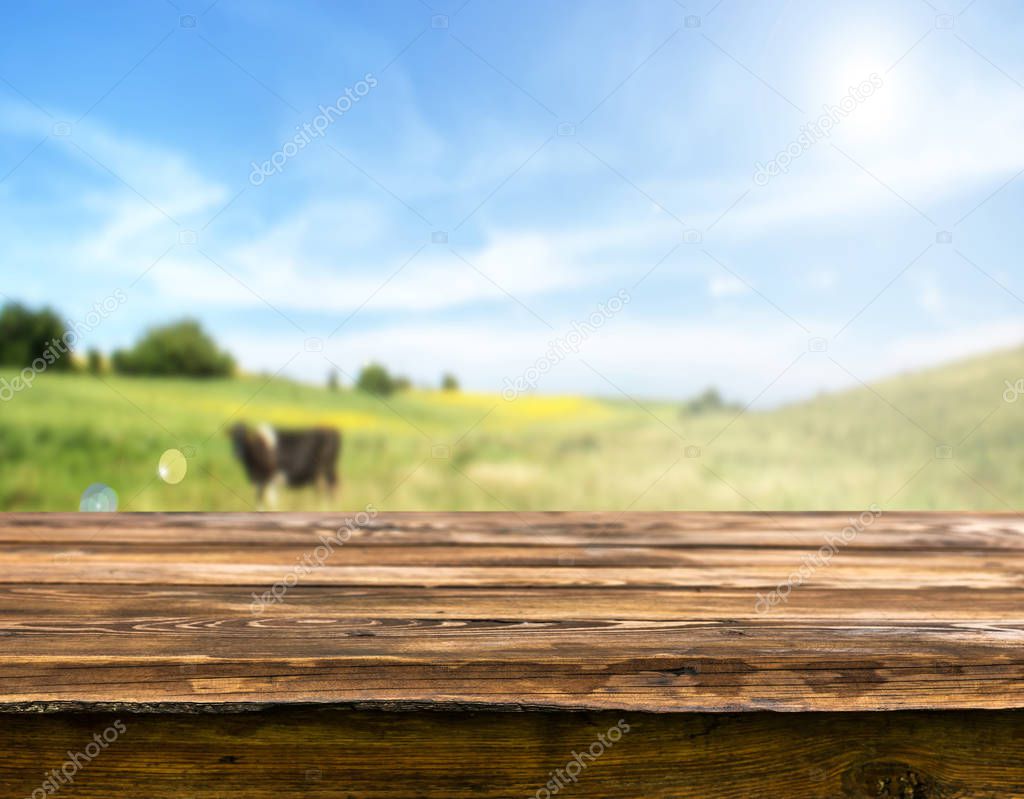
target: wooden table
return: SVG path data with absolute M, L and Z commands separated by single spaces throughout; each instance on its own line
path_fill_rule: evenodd
M 442 797 L 897 797 L 1024 796 L 1024 520 L 1016 515 L 883 513 L 877 509 L 853 514 L 589 514 L 175 515 L 0 515 L 0 797 Z

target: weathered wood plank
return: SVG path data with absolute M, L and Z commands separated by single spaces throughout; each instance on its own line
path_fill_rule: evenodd
M 922 708 L 1019 708 L 1024 672 L 1018 629 L 1013 647 L 977 646 L 961 630 L 915 636 L 914 651 L 906 651 L 907 628 L 879 631 L 820 629 L 803 631 L 738 628 L 640 629 L 628 634 L 589 635 L 589 631 L 562 631 L 556 626 L 541 637 L 509 645 L 517 633 L 495 629 L 484 636 L 470 627 L 447 636 L 409 635 L 401 645 L 357 626 L 336 635 L 266 635 L 264 642 L 226 634 L 148 636 L 144 653 L 109 654 L 112 641 L 132 637 L 113 629 L 101 635 L 69 635 L 60 656 L 54 656 L 53 636 L 19 638 L 0 668 L 0 692 L 7 707 L 52 702 L 109 702 L 131 706 L 158 703 L 222 702 L 229 703 L 304 702 L 425 703 L 520 707 L 619 708 L 665 712 L 769 709 L 787 711 Z
M 828 535 L 839 533 L 860 515 L 861 511 L 843 512 L 777 513 L 580 512 L 452 513 L 388 512 L 351 531 L 351 543 L 410 547 L 456 544 L 474 545 L 577 546 L 651 546 L 773 548 L 818 548 Z M 121 545 L 148 543 L 173 549 L 184 544 L 306 545 L 319 533 L 331 533 L 357 516 L 353 514 L 89 514 L 0 514 L 0 544 L 109 542 Z M 967 549 L 1024 550 L 1024 514 L 1011 513 L 887 512 L 877 522 L 866 526 L 845 546 L 849 548 L 881 548 L 886 550 Z
M 375 623 L 391 619 L 495 620 L 505 623 L 528 621 L 546 623 L 568 620 L 722 622 L 757 620 L 816 626 L 825 624 L 905 625 L 970 623 L 991 626 L 1024 624 L 1024 591 L 1017 589 L 982 589 L 947 587 L 937 592 L 897 588 L 857 590 L 856 602 L 838 602 L 835 588 L 807 585 L 791 592 L 787 600 L 766 614 L 757 610 L 757 598 L 749 589 L 707 589 L 703 587 L 662 589 L 625 588 L 603 591 L 585 588 L 553 588 L 527 592 L 517 588 L 462 587 L 453 588 L 317 586 L 302 583 L 290 590 L 282 603 L 268 605 L 263 614 L 278 619 L 357 619 Z M 252 618 L 252 592 L 266 586 L 149 585 L 120 585 L 113 592 L 108 585 L 76 584 L 21 585 L 0 583 L 0 627 L 54 621 L 65 624 L 149 623 L 183 617 L 222 619 L 223 623 Z
M 765 713 L 668 715 L 607 713 L 410 713 L 294 708 L 238 714 L 164 716 L 96 713 L 31 716 L 0 715 L 0 782 L 5 796 L 26 797 L 101 734 L 115 739 L 90 759 L 66 767 L 72 781 L 63 783 L 58 795 L 80 799 L 123 797 L 217 799 L 239 796 L 255 799 L 301 796 L 322 799 L 488 798 L 569 796 L 633 799 L 754 799 L 885 798 L 1024 797 L 1024 712 L 919 712 L 782 715 Z
M 0 584 L 146 584 L 268 586 L 282 579 L 291 571 L 299 568 L 303 585 L 455 587 L 546 587 L 641 588 L 706 587 L 716 589 L 742 588 L 770 590 L 814 560 L 816 550 L 694 549 L 643 547 L 604 548 L 457 546 L 403 548 L 399 546 L 373 547 L 346 545 L 315 561 L 316 540 L 307 546 L 263 547 L 242 551 L 237 547 L 181 545 L 173 550 L 144 546 L 8 546 L 0 557 Z M 815 566 L 802 580 L 803 585 L 851 589 L 907 587 L 940 589 L 951 586 L 986 589 L 1024 589 L 1024 552 L 959 550 L 942 552 L 837 550 L 825 565 Z
M 366 703 L 388 707 L 415 704 L 709 712 L 765 709 L 795 711 L 989 708 L 1024 708 L 1024 536 L 1018 518 L 1009 515 L 883 514 L 821 562 L 807 560 L 849 514 L 526 514 L 527 528 L 517 514 L 382 515 L 319 563 L 308 568 L 319 535 L 339 524 L 339 516 L 110 516 L 0 516 L 0 673 L 0 705 L 8 709 L 105 703 L 128 707 L 162 704 Z M 275 596 L 266 592 L 304 562 L 293 586 Z M 763 597 L 790 580 L 793 586 L 770 607 Z

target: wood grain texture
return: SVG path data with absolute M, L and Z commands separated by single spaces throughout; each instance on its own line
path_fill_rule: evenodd
M 761 599 L 796 574 L 858 514 L 561 513 L 385 514 L 353 532 L 320 566 L 299 566 L 347 517 L 335 515 L 0 515 L 0 708 L 10 711 L 107 705 L 126 709 L 307 703 L 377 707 L 533 708 L 667 712 L 1024 709 L 1024 520 L 1014 514 L 884 513 L 836 548 L 834 556 L 807 570 L 778 605 L 768 608 Z M 253 601 L 297 568 L 297 585 L 254 612 Z
M 312 799 L 515 798 L 560 796 L 614 799 L 826 799 L 941 799 L 1024 796 L 1024 711 L 980 711 L 796 714 L 747 713 L 670 715 L 621 713 L 376 712 L 302 708 L 276 708 L 268 711 L 208 715 L 86 714 L 24 715 L 0 714 L 0 796 L 24 798 L 99 735 L 121 722 L 124 732 L 88 762 L 67 767 L 71 780 L 55 795 L 77 799 L 200 799 L 306 797 Z M 608 747 L 600 743 L 614 726 L 626 731 Z M 543 789 L 554 779 L 565 787 L 548 795 Z

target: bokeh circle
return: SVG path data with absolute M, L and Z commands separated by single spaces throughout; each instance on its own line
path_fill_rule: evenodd
M 159 461 L 158 468 L 158 475 L 164 482 L 170 485 L 177 485 L 183 481 L 187 473 L 188 466 L 186 456 L 179 449 L 169 449 L 164 452 Z
M 118 495 L 112 488 L 102 483 L 96 483 L 89 486 L 83 493 L 80 500 L 79 510 L 83 512 L 116 512 L 118 505 Z

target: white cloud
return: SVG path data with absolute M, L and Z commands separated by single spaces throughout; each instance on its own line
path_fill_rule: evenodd
M 748 285 L 736 277 L 731 275 L 716 275 L 711 277 L 708 283 L 708 291 L 711 296 L 718 298 L 747 293 L 750 289 Z
M 365 305 L 375 311 L 432 311 L 513 297 L 528 305 L 531 298 L 588 284 L 625 272 L 637 274 L 636 251 L 646 251 L 658 235 L 675 232 L 664 221 L 650 220 L 643 224 L 621 224 L 565 231 L 485 229 L 483 243 L 478 246 L 429 244 L 420 251 L 414 242 L 385 256 L 371 245 L 393 235 L 380 214 L 365 221 L 375 234 L 355 241 L 331 223 L 347 214 L 345 205 L 309 204 L 251 241 L 215 248 L 199 245 L 226 273 L 210 262 L 199 252 L 180 246 L 149 275 L 161 296 L 202 305 L 259 306 L 262 298 L 284 310 L 337 313 L 350 312 Z
M 927 278 L 921 285 L 918 297 L 918 301 L 922 308 L 933 314 L 940 314 L 945 311 L 946 307 L 945 297 L 939 286 L 932 278 Z
M 177 151 L 115 133 L 93 120 L 71 128 L 71 137 L 54 136 L 54 122 L 15 104 L 0 106 L 0 130 L 24 138 L 49 136 L 44 148 L 62 155 L 61 175 L 66 188 L 54 197 L 52 204 L 70 217 L 69 229 L 56 229 L 46 236 L 31 238 L 31 250 L 59 260 L 68 268 L 86 276 L 118 274 L 134 278 L 177 238 L 179 228 L 199 228 L 231 198 L 227 187 L 211 179 Z M 55 239 L 64 250 L 54 253 Z
M 831 268 L 824 268 L 822 269 L 816 269 L 812 271 L 809 277 L 809 283 L 816 289 L 822 291 L 828 291 L 835 287 L 838 283 L 839 277 L 837 271 Z
M 951 227 L 958 218 L 1021 168 L 1020 141 L 1024 133 L 1024 109 L 1018 87 L 993 80 L 963 81 L 956 87 L 898 73 L 836 129 L 830 139 L 822 139 L 796 161 L 788 174 L 778 175 L 762 188 L 747 180 L 732 188 L 732 199 L 748 187 L 751 191 L 715 228 L 736 235 L 753 236 L 801 223 L 823 223 L 831 220 L 868 219 L 899 213 L 914 214 L 901 197 L 933 218 L 938 227 Z M 953 219 L 939 218 L 939 204 L 958 196 L 966 198 Z M 722 208 L 715 207 L 700 215 L 695 224 L 704 227 L 716 219 Z M 721 199 L 727 206 L 730 199 L 726 193 Z M 883 117 L 885 126 L 873 124 Z M 765 152 L 765 161 L 775 153 Z
M 350 312 L 365 305 L 377 311 L 428 311 L 514 296 L 522 301 L 558 289 L 574 286 L 592 279 L 581 261 L 585 253 L 564 240 L 539 234 L 508 235 L 499 233 L 482 248 L 465 248 L 457 255 L 448 247 L 431 245 L 419 252 L 395 256 L 373 269 L 330 269 L 323 254 L 304 258 L 301 251 L 291 252 L 258 242 L 234 249 L 223 256 L 210 252 L 223 271 L 196 252 L 181 247 L 151 274 L 160 294 L 184 302 L 214 305 L 258 306 L 262 298 L 285 310 L 317 312 Z
M 867 371 L 867 379 L 877 379 L 904 371 L 948 363 L 949 361 L 988 353 L 998 349 L 1021 346 L 1024 342 L 1024 321 L 1017 319 L 1003 319 L 972 325 L 957 325 L 941 331 L 912 333 L 893 339 L 886 347 L 878 349 L 872 359 L 872 366 Z
M 578 354 L 610 381 L 637 397 L 679 398 L 693 394 L 712 384 L 727 396 L 765 409 L 823 391 L 857 388 L 859 379 L 870 382 L 903 372 L 1024 343 L 1024 322 L 1013 320 L 958 326 L 940 333 L 914 333 L 883 341 L 831 342 L 828 353 L 809 352 L 807 335 L 783 319 L 769 317 L 711 321 L 632 319 L 616 316 L 582 345 Z M 506 378 L 515 378 L 544 354 L 551 340 L 568 328 L 568 322 L 551 332 L 538 324 L 478 321 L 394 324 L 369 330 L 346 331 L 328 343 L 325 355 L 352 374 L 367 360 L 379 360 L 419 382 L 435 383 L 440 372 L 454 369 L 469 389 L 499 391 Z M 570 354 L 540 380 L 540 393 L 580 393 L 619 397 L 616 388 Z M 225 339 L 254 368 L 276 371 L 302 348 L 301 337 L 262 337 L 240 332 Z M 307 353 L 292 364 L 289 375 L 321 382 L 329 365 L 319 354 Z

